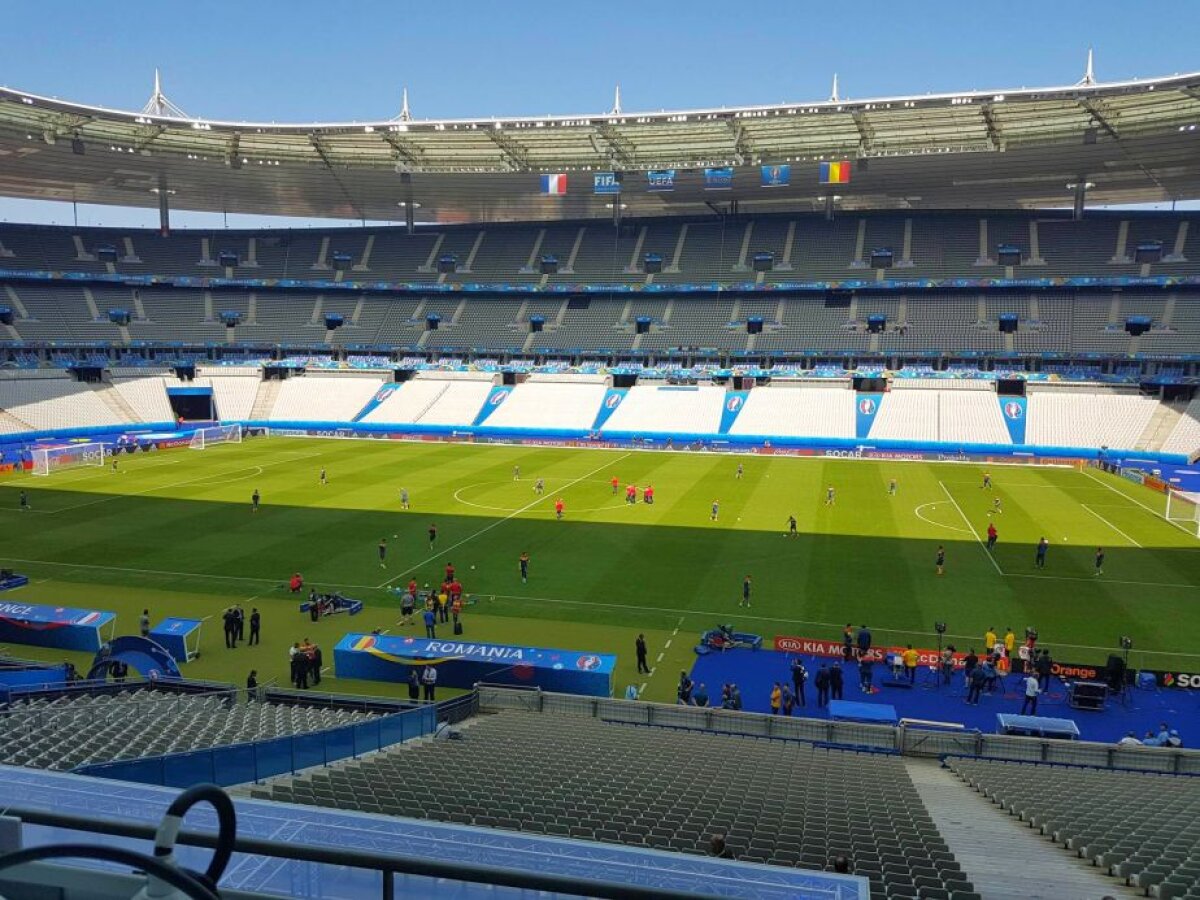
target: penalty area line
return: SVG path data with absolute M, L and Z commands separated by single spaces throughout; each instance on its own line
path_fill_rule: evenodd
M 1093 508 L 1086 504 L 1080 504 L 1085 510 L 1105 524 L 1127 541 L 1139 549 L 1143 546 L 1118 527 L 1107 519 L 1095 511 Z

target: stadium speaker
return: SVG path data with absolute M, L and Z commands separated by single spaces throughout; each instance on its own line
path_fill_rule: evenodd
M 108 312 L 109 321 L 119 326 L 126 326 L 130 324 L 131 316 L 128 310 L 120 309 L 110 309 Z
M 221 267 L 230 268 L 238 267 L 240 263 L 240 256 L 236 251 L 226 250 L 221 250 L 218 255 L 218 262 Z
M 118 256 L 118 252 L 115 246 L 109 245 L 96 246 L 94 253 L 99 261 L 107 263 L 113 263 L 117 262 Z
M 545 317 L 538 315 L 529 317 L 529 329 L 531 333 L 536 333 L 544 331 Z
M 453 274 L 457 269 L 457 257 L 453 254 L 445 254 L 438 257 L 437 268 L 438 272 L 442 274 Z
M 1126 679 L 1126 667 L 1125 662 L 1122 656 L 1115 654 L 1108 656 L 1108 660 L 1105 670 L 1105 681 L 1111 691 L 1118 692 L 1123 689 Z
M 997 246 L 997 258 L 1000 265 L 1006 267 L 1015 267 L 1021 265 L 1021 252 L 1020 248 L 1014 245 L 1006 244 L 1002 244 Z
M 881 314 L 872 314 L 868 316 L 867 323 L 869 333 L 883 333 L 886 329 L 886 324 L 887 320 L 885 315 Z
M 438 330 L 440 325 L 441 316 L 435 313 L 426 316 L 426 330 L 429 331 Z
M 1125 327 L 1125 331 L 1133 337 L 1137 337 L 1143 335 L 1151 329 L 1152 319 L 1147 316 L 1131 316 L 1126 319 Z
M 342 251 L 334 251 L 331 256 L 333 267 L 335 271 L 344 271 L 350 268 L 353 259 L 350 253 Z
M 1136 245 L 1135 252 L 1135 262 L 1139 264 L 1152 264 L 1161 262 L 1163 255 L 1163 242 L 1157 240 L 1140 242 Z
M 344 323 L 344 315 L 337 313 L 330 312 L 324 314 L 324 322 L 327 330 L 333 330 L 342 327 Z
M 1004 333 L 1015 333 L 1018 329 L 1018 315 L 1014 313 L 1000 313 L 998 319 L 999 332 Z
M 241 313 L 238 311 L 224 311 L 220 313 L 220 318 L 223 324 L 228 328 L 233 328 L 241 323 Z
M 636 318 L 635 326 L 637 334 L 644 334 L 649 333 L 652 321 L 650 317 L 644 316 L 640 316 Z
M 15 320 L 14 312 L 12 308 L 7 306 L 0 306 L 0 324 L 7 325 L 13 325 Z
M 71 141 L 71 149 L 73 154 L 82 156 L 86 154 L 86 149 L 82 140 L 78 137 L 74 137 Z
M 761 334 L 763 331 L 763 317 L 751 317 L 747 319 L 746 330 L 748 334 Z
M 774 266 L 774 254 L 771 252 L 756 252 L 753 256 L 752 264 L 754 272 L 764 272 L 773 270 Z
M 643 260 L 643 271 L 647 274 L 654 274 L 661 273 L 663 269 L 663 259 L 660 253 L 645 253 Z
M 553 254 L 543 254 L 540 258 L 540 272 L 543 274 L 556 274 L 559 270 L 559 261 L 557 255 Z

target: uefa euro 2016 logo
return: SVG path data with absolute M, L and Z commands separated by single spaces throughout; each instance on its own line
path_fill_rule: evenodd
M 495 392 L 489 401 L 491 405 L 498 405 L 505 400 L 509 393 L 510 392 L 506 390 Z
M 858 408 L 860 413 L 864 415 L 873 415 L 876 409 L 876 402 L 870 398 L 864 398 L 859 401 Z
M 606 408 L 613 409 L 621 402 L 621 394 L 613 393 L 606 398 L 605 403 Z
M 1006 417 L 1013 420 L 1020 419 L 1023 414 L 1023 406 L 1019 403 L 1014 401 L 1010 401 L 1004 404 L 1004 413 Z
M 743 398 L 739 396 L 733 396 L 727 402 L 727 410 L 730 412 L 735 412 L 739 410 L 743 402 Z
M 591 671 L 600 668 L 602 661 L 598 655 L 585 655 L 578 658 L 576 664 L 577 668 L 586 671 Z

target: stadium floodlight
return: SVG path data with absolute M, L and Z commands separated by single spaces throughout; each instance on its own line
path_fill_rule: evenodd
M 70 468 L 103 466 L 108 455 L 104 444 L 96 442 L 88 442 L 48 448 L 40 448 L 31 450 L 32 467 L 30 471 L 33 476 L 49 476 L 55 472 Z
M 243 435 L 241 425 L 223 425 L 200 428 L 193 432 L 189 445 L 190 450 L 204 450 L 213 445 L 228 443 L 241 443 Z

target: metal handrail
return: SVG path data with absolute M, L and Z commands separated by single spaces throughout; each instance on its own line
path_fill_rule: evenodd
M 382 874 L 381 899 L 390 900 L 394 897 L 394 876 L 398 874 L 550 892 L 575 896 L 640 900 L 714 900 L 723 895 L 637 886 L 602 880 L 559 875 L 538 871 L 521 871 L 460 861 L 443 861 L 410 854 L 386 854 L 347 848 L 324 848 L 301 842 L 287 843 L 238 835 L 234 844 L 234 853 L 376 871 Z M 22 807 L 6 807 L 4 813 L 24 823 L 134 839 L 153 840 L 158 829 L 153 825 L 87 817 Z M 177 835 L 176 844 L 208 848 L 217 847 L 217 834 L 184 829 Z

